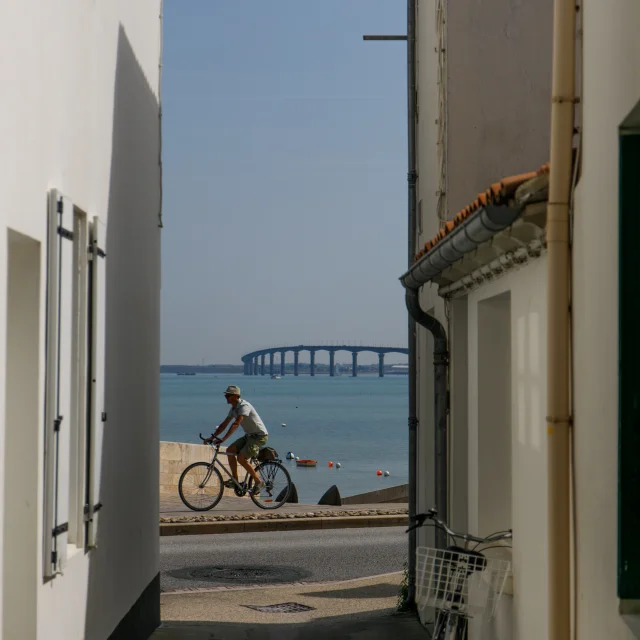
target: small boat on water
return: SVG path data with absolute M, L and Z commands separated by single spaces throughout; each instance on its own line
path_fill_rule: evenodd
M 271 375 L 271 379 L 275 379 L 277 380 L 281 379 L 281 376 L 277 375 Z
M 311 460 L 307 459 L 303 460 L 302 459 L 300 460 L 296 460 L 296 464 L 297 466 L 306 467 L 314 467 L 318 464 L 316 460 Z

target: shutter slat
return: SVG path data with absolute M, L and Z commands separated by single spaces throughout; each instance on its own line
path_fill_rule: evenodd
M 102 469 L 102 448 L 106 414 L 104 393 L 105 373 L 106 265 L 106 227 L 99 218 L 95 217 L 91 227 L 91 262 L 90 271 L 91 283 L 90 320 L 91 362 L 91 387 L 89 428 L 88 501 L 86 509 L 87 527 L 87 547 L 96 547 L 98 539 L 98 511 L 101 507 L 100 480 Z
M 69 483 L 71 404 L 71 375 L 73 275 L 73 237 L 60 231 L 73 229 L 73 203 L 54 190 L 50 193 L 48 219 L 48 249 L 46 353 L 45 410 L 45 448 L 44 571 L 45 577 L 51 577 L 63 570 L 66 564 L 67 553 L 69 509 Z

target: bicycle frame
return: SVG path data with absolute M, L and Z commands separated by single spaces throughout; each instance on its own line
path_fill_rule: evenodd
M 219 446 L 209 444 L 209 445 L 213 451 L 213 456 L 210 463 L 210 468 L 209 472 L 203 481 L 202 486 L 206 485 L 210 478 L 211 470 L 215 467 L 221 468 L 231 480 L 241 489 L 243 484 L 246 488 L 250 474 L 247 470 L 242 484 L 235 479 L 229 469 L 218 459 L 219 452 Z M 223 455 L 231 456 L 237 454 L 232 454 L 224 452 Z M 253 457 L 248 463 L 254 463 Z

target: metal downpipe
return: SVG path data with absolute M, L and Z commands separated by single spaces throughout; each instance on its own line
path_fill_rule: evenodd
M 408 252 L 407 259 L 409 268 L 414 260 L 416 244 L 417 201 L 416 188 L 416 119 L 417 109 L 415 52 L 416 48 L 416 32 L 417 0 L 407 0 L 407 97 L 408 151 Z M 409 313 L 408 322 L 408 388 L 409 467 L 408 517 L 411 526 L 416 515 L 417 503 L 417 391 L 416 387 L 417 375 L 416 326 L 413 316 Z M 416 579 L 416 562 L 417 530 L 409 531 L 408 546 L 408 606 L 415 604 Z
M 446 332 L 442 324 L 433 316 L 424 312 L 419 303 L 419 291 L 412 289 L 406 289 L 406 305 L 410 315 L 415 321 L 430 332 L 434 339 L 434 459 L 435 506 L 440 517 L 444 522 L 448 522 L 448 438 L 447 427 L 448 405 L 448 375 L 449 357 Z M 436 528 L 435 542 L 437 548 L 446 548 L 447 538 L 445 533 Z
M 570 351 L 570 283 L 571 273 L 569 249 L 569 206 L 571 194 L 575 93 L 576 0 L 554 0 L 554 11 L 549 196 L 547 210 L 547 368 L 547 432 L 548 470 L 549 618 L 549 640 L 569 640 L 571 632 L 571 487 L 570 475 L 571 443 L 570 435 L 572 423 L 570 389 L 571 368 Z

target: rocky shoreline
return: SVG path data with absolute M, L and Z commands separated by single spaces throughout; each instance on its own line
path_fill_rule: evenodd
M 255 520 L 281 520 L 307 518 L 327 518 L 365 516 L 391 516 L 408 515 L 408 508 L 400 508 L 396 509 L 329 510 L 313 511 L 293 513 L 252 513 L 233 515 L 203 515 L 160 517 L 160 524 L 181 523 L 214 522 L 254 521 Z

